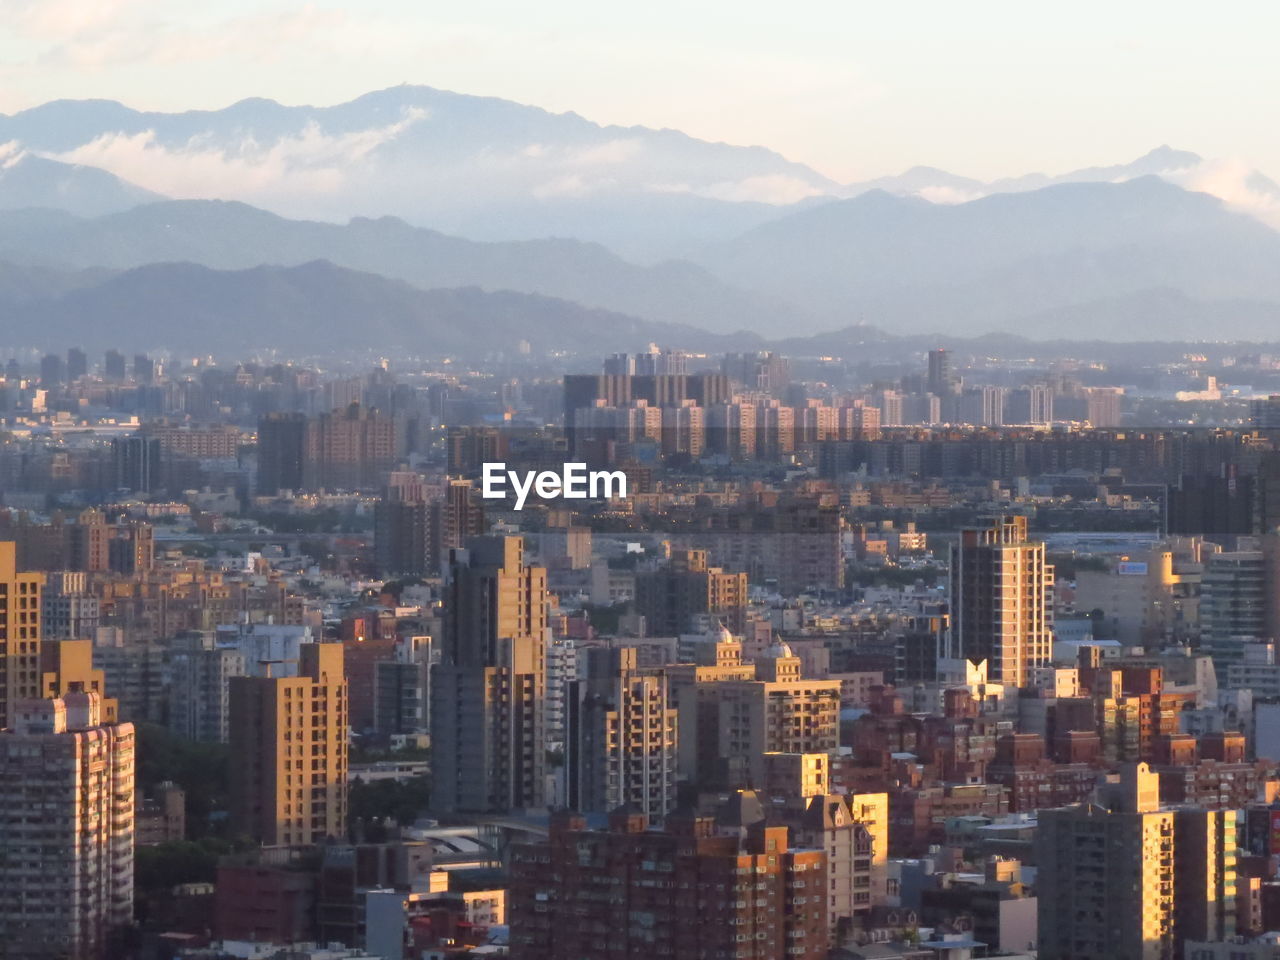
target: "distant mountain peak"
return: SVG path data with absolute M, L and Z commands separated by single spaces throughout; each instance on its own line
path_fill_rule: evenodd
M 1167 144 L 1162 144 L 1128 164 L 1132 166 L 1158 164 L 1163 164 L 1165 169 L 1176 169 L 1181 167 L 1194 165 L 1204 161 L 1201 156 L 1193 152 L 1176 149 Z

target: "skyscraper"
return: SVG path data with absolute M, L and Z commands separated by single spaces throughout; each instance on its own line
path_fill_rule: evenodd
M 267 845 L 298 846 L 323 842 L 326 838 L 344 836 L 346 827 L 347 749 L 348 727 L 346 682 L 343 673 L 343 647 L 335 643 L 309 643 L 300 645 L 297 677 L 235 676 L 229 680 L 231 779 L 231 816 L 235 832 Z
M 988 528 L 962 529 L 959 542 L 951 548 L 950 573 L 951 625 L 944 653 L 948 658 L 987 661 L 989 679 L 1011 686 L 1027 686 L 1030 668 L 1048 663 L 1051 656 L 1054 570 L 1045 560 L 1045 543 L 1027 540 L 1027 521 L 1024 516 L 1004 517 Z
M 135 779 L 135 739 L 132 724 L 107 725 L 102 722 L 100 697 L 77 687 L 60 699 L 24 700 L 15 706 L 11 729 L 0 734 L 0 808 L 5 814 L 0 833 L 0 954 L 24 960 L 96 960 L 107 955 L 112 936 L 132 922 Z
M 950 351 L 944 348 L 938 348 L 928 352 L 928 369 L 926 387 L 929 392 L 940 397 L 953 395 L 959 391 L 960 383 L 959 379 L 952 367 Z
M 393 472 L 381 499 L 374 509 L 374 549 L 376 568 L 384 576 L 424 577 L 434 572 L 431 561 L 430 512 L 422 482 L 395 482 L 400 473 Z M 416 474 L 408 475 L 417 479 Z
M 587 677 L 569 684 L 566 756 L 569 807 L 586 813 L 605 813 L 624 806 L 653 817 L 663 817 L 674 806 L 677 765 L 677 711 L 669 702 L 666 676 L 641 672 L 637 667 L 635 648 L 587 649 Z
M 87 356 L 81 348 L 72 347 L 67 350 L 66 365 L 66 374 L 68 381 L 73 382 L 86 375 L 88 369 Z
M 158 438 L 136 435 L 125 437 L 117 437 L 112 440 L 112 448 L 115 489 L 134 492 L 149 493 L 159 489 L 161 468 L 161 444 Z
M 42 357 L 40 369 L 40 384 L 47 389 L 61 385 L 65 379 L 65 366 L 61 357 L 53 353 Z
M 127 372 L 126 361 L 124 355 L 115 349 L 106 351 L 104 359 L 104 375 L 105 379 L 118 382 L 124 380 Z
M 283 490 L 300 490 L 303 486 L 303 467 L 306 426 L 306 417 L 300 413 L 273 413 L 260 418 L 258 428 L 258 470 L 256 487 L 258 494 L 272 496 Z
M 133 361 L 133 378 L 138 384 L 149 385 L 155 381 L 155 361 L 145 354 L 135 354 Z
M 432 670 L 433 806 L 441 812 L 489 812 L 541 807 L 545 794 L 545 709 L 547 609 L 546 569 L 524 565 L 522 538 L 487 536 L 472 539 L 466 548 L 452 551 L 445 594 L 445 626 L 441 646 L 441 663 Z

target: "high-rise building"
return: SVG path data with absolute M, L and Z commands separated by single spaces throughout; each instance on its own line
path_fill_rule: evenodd
M 648 829 L 648 817 L 621 810 L 610 816 L 609 830 L 588 830 L 583 816 L 565 813 L 553 815 L 549 839 L 513 849 L 509 912 L 512 954 L 526 960 L 580 960 L 584 958 L 712 957 L 723 960 L 813 960 L 828 955 L 826 856 L 822 850 L 791 849 L 787 827 L 759 824 L 718 832 L 713 819 L 671 815 L 661 832 Z
M 1159 776 L 1142 763 L 1125 766 L 1116 781 L 1101 785 L 1097 802 L 1039 812 L 1036 835 L 1039 955 L 1042 960 L 1169 960 L 1183 956 L 1183 945 L 1189 940 L 1225 940 L 1234 934 L 1236 860 L 1235 811 L 1172 810 L 1159 807 Z
M 677 768 L 677 711 L 668 701 L 667 677 L 638 669 L 635 648 L 587 649 L 586 678 L 569 685 L 566 757 L 569 808 L 589 813 L 605 813 L 622 806 L 654 817 L 663 818 L 674 806 Z
M 1086 389 L 1086 419 L 1094 428 L 1101 429 L 1121 426 L 1121 399 L 1123 395 L 1123 387 L 1091 387 Z
M 161 445 L 159 439 L 140 435 L 113 438 L 112 443 L 114 489 L 140 493 L 151 493 L 161 488 Z
M 1166 533 L 1170 535 L 1202 535 L 1216 537 L 1227 535 L 1246 535 L 1259 532 L 1257 525 L 1260 502 L 1258 478 L 1239 475 L 1236 465 L 1228 464 L 1222 466 L 1220 476 L 1185 474 L 1167 489 Z
M 452 551 L 445 593 L 445 623 L 440 662 L 432 671 L 431 704 L 433 756 L 433 806 L 441 812 L 497 812 L 543 806 L 545 791 L 545 705 L 547 621 L 546 570 L 525 564 L 521 537 L 488 536 L 471 539 L 467 547 Z
M 565 375 L 564 380 L 564 421 L 570 452 L 576 452 L 579 441 L 579 414 L 597 407 L 630 407 L 637 401 L 645 401 L 645 406 L 656 408 L 679 407 L 689 400 L 706 409 L 727 403 L 731 395 L 729 378 L 723 374 L 688 374 L 681 372 L 638 374 L 608 372 L 600 375 Z M 611 361 L 607 366 L 611 371 L 629 369 L 631 362 Z M 671 364 L 659 361 L 655 369 L 669 369 Z M 635 369 L 640 369 L 641 359 L 635 358 Z
M 1268 606 L 1275 603 L 1273 581 L 1268 574 L 1268 554 L 1260 550 L 1217 553 L 1210 555 L 1202 577 L 1200 603 L 1201 649 L 1211 655 L 1218 675 L 1225 678 L 1230 665 L 1242 662 L 1244 643 L 1269 636 Z
M 709 683 L 695 693 L 697 733 L 693 746 L 697 751 L 696 776 L 705 786 L 729 789 L 762 786 L 766 780 L 766 753 L 832 753 L 839 745 L 840 680 L 804 678 L 801 661 L 785 643 L 774 643 L 757 657 L 752 679 L 729 678 Z M 688 703 L 687 699 L 680 714 L 680 724 L 684 725 Z M 689 770 L 690 764 L 682 757 L 682 766 Z
M 897 427 L 905 424 L 905 415 L 902 394 L 895 390 L 881 390 L 876 397 L 876 404 L 880 412 L 880 425 L 886 427 Z
M 832 946 L 847 941 L 858 918 L 864 918 L 887 902 L 889 799 L 886 793 L 845 795 L 829 792 L 830 757 L 825 754 L 767 754 L 766 763 L 767 789 L 736 792 L 723 807 L 718 821 L 728 818 L 745 825 L 769 822 L 790 827 L 793 846 L 825 851 L 827 859 L 827 912 Z
M 1280 429 L 1280 395 L 1273 394 L 1263 398 L 1256 398 L 1250 402 L 1250 419 L 1253 426 L 1260 430 L 1273 430 Z
M 154 530 L 149 524 L 138 522 L 127 522 L 114 525 L 108 543 L 108 563 L 111 570 L 116 573 L 131 576 L 151 570 L 154 565 Z
M 463 479 L 451 479 L 447 484 L 442 498 L 429 503 L 427 521 L 427 570 L 432 575 L 438 575 L 448 561 L 449 551 L 462 547 L 472 538 L 484 535 L 486 523 L 484 506 L 471 482 Z
M 938 348 L 928 352 L 928 368 L 926 384 L 926 389 L 931 393 L 940 397 L 953 395 L 959 392 L 960 380 L 952 366 L 950 351 L 944 348 Z
M 116 697 L 107 697 L 107 678 L 104 670 L 96 667 L 93 641 L 86 639 L 71 640 L 42 640 L 40 646 L 40 660 L 41 682 L 39 696 L 50 698 L 60 697 L 75 689 L 94 694 L 100 698 L 99 708 L 102 722 L 115 724 L 119 718 L 119 705 Z
M 297 677 L 237 676 L 229 680 L 231 780 L 231 818 L 235 832 L 265 845 L 296 846 L 315 844 L 345 835 L 346 821 L 348 746 L 347 690 L 343 670 L 343 647 L 335 643 L 310 643 L 300 645 Z
M 706 550 L 672 550 L 670 562 L 665 568 L 636 576 L 636 608 L 646 619 L 648 634 L 656 636 L 674 636 L 689 630 L 696 614 L 709 614 L 722 620 L 732 633 L 741 633 L 745 627 L 747 600 L 747 573 L 728 573 L 721 568 L 708 566 Z
M 48 574 L 41 600 L 41 613 L 42 635 L 44 639 L 63 640 L 94 638 L 98 626 L 100 614 L 100 602 L 97 596 L 88 592 L 85 572 L 67 571 L 57 571 Z
M 549 750 L 564 752 L 569 720 L 570 698 L 576 696 L 575 683 L 580 677 L 580 662 L 585 666 L 585 650 L 580 650 L 578 641 L 570 637 L 554 637 L 546 644 L 546 663 L 545 730 Z M 563 804 L 566 791 L 558 788 L 556 798 L 549 798 L 548 802 L 558 806 Z
M 1009 391 L 1005 394 L 1004 415 L 1004 422 L 1008 424 L 1021 425 L 1047 425 L 1053 421 L 1053 391 L 1048 385 L 1033 384 Z
M 374 555 L 378 572 L 384 576 L 424 577 L 432 574 L 430 529 L 431 513 L 422 484 L 399 484 L 392 482 L 385 488 L 382 499 L 376 504 L 374 512 Z M 397 474 L 392 472 L 393 481 Z
M 988 528 L 963 529 L 958 543 L 952 547 L 950 562 L 950 627 L 944 652 L 948 658 L 987 662 L 988 678 L 1011 687 L 1027 686 L 1031 668 L 1049 663 L 1051 657 L 1054 573 L 1052 564 L 1047 564 L 1045 543 L 1028 540 L 1026 517 L 1004 517 Z
M 74 382 L 87 374 L 88 368 L 87 356 L 81 348 L 72 347 L 67 350 L 66 363 L 66 375 L 69 382 Z
M 49 389 L 59 386 L 64 382 L 66 372 L 63 360 L 55 354 L 50 354 L 42 357 L 40 369 L 40 382 L 42 387 Z
M 260 418 L 258 426 L 258 465 L 256 489 L 260 495 L 274 496 L 283 490 L 301 490 L 303 486 L 303 467 L 307 417 L 300 413 L 273 413 Z
M 66 567 L 74 572 L 91 573 L 110 570 L 110 548 L 111 528 L 102 512 L 95 509 L 86 509 L 77 516 L 75 522 L 64 527 L 65 547 L 64 554 Z
M 961 422 L 982 426 L 1001 426 L 1006 423 L 1004 407 L 1006 392 L 1002 386 L 985 385 L 965 390 L 961 396 L 959 406 Z
M 396 454 L 395 420 L 382 412 L 353 403 L 345 408 L 309 419 L 306 425 L 303 455 L 303 486 L 308 489 L 369 489 L 378 486 L 394 465 Z
M 107 380 L 119 382 L 125 380 L 127 372 L 125 356 L 117 350 L 112 349 L 105 352 L 104 361 L 104 376 Z
M 133 361 L 133 378 L 138 384 L 149 385 L 154 382 L 156 369 L 155 360 L 144 354 L 135 354 Z
M 669 698 L 678 709 L 678 732 L 679 744 L 678 767 L 681 778 L 690 781 L 709 774 L 717 764 L 720 750 L 718 723 L 719 704 L 714 694 L 714 685 L 732 681 L 750 681 L 755 675 L 754 665 L 742 661 L 742 641 L 720 625 L 692 644 L 692 649 L 682 660 L 687 661 L 668 667 L 664 671 L 669 678 Z
M 451 429 L 446 438 L 447 461 L 445 466 L 450 475 L 474 475 L 480 472 L 484 463 L 504 461 L 507 457 L 509 435 L 507 431 L 493 427 L 468 426 Z
M 172 641 L 168 667 L 169 686 L 168 727 L 179 735 L 192 740 L 224 743 L 228 741 L 230 729 L 230 708 L 229 691 L 231 678 L 246 675 L 245 657 L 239 648 L 217 645 L 213 637 L 206 634 L 193 633 L 179 636 Z
M 780 397 L 790 381 L 790 363 L 788 359 L 772 352 L 728 353 L 721 359 L 721 372 L 750 392 L 758 392 Z
M 135 776 L 135 738 L 132 724 L 104 724 L 99 695 L 76 688 L 59 699 L 24 700 L 14 706 L 10 729 L 0 733 L 0 806 L 5 812 L 0 832 L 0 954 L 20 960 L 99 960 L 112 955 L 112 939 L 132 922 L 134 882 Z
M 14 707 L 19 701 L 41 697 L 41 597 L 44 580 L 43 573 L 18 573 L 16 558 L 16 544 L 10 541 L 0 541 L 0 729 L 12 725 Z
M 433 656 L 433 642 L 430 636 L 408 636 L 398 638 L 394 644 L 391 659 L 379 661 L 374 664 L 374 729 L 379 735 L 386 736 L 420 734 L 429 732 L 430 708 L 429 704 L 430 678 Z

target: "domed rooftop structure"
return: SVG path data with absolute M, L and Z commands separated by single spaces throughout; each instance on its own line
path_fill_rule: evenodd
M 775 639 L 773 643 L 762 652 L 761 657 L 765 659 L 795 658 L 795 655 L 789 645 L 784 642 Z
M 717 643 L 730 643 L 735 642 L 735 638 L 731 632 L 722 621 L 717 621 L 716 625 L 711 627 L 706 636 L 706 640 Z

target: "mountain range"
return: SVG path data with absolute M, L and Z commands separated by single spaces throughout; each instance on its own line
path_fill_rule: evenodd
M 398 218 L 354 219 L 345 225 L 286 219 L 239 202 L 167 200 L 91 219 L 46 209 L 17 210 L 0 217 L 0 260 L 71 270 L 100 267 L 119 271 L 162 261 L 185 261 L 221 270 L 241 270 L 260 265 L 293 266 L 317 260 L 401 280 L 423 289 L 473 287 L 544 295 L 663 322 L 690 324 L 721 332 L 768 328 L 779 323 L 813 327 L 813 321 L 770 297 L 738 291 L 693 263 L 672 261 L 646 267 L 629 263 L 599 244 L 554 239 L 481 243 L 411 226 Z
M 422 290 L 398 281 L 317 261 L 291 267 L 255 267 L 244 270 L 216 270 L 188 263 L 158 263 L 116 273 L 95 271 L 66 275 L 36 291 L 9 283 L 13 268 L 0 268 L 0 316 L 16 330 L 38 330 L 43 345 L 76 344 L 95 351 L 111 348 L 243 357 L 277 350 L 288 356 L 327 356 L 334 352 L 421 356 L 450 355 L 472 360 L 514 354 L 523 340 L 540 353 L 573 352 L 604 354 L 617 350 L 642 350 L 653 340 L 693 349 L 723 346 L 717 338 L 695 328 L 646 321 L 553 298 L 512 292 L 487 292 L 474 288 Z
M 1114 337 L 1130 332 L 1115 326 L 1115 310 L 1098 306 L 1127 300 L 1135 309 L 1133 339 L 1150 336 L 1161 322 L 1158 308 L 1169 292 L 1203 305 L 1200 319 L 1218 318 L 1213 327 L 1188 330 L 1195 336 L 1230 329 L 1234 335 L 1256 336 L 1252 322 L 1235 321 L 1231 301 L 1280 302 L 1280 234 L 1246 214 L 1230 212 L 1217 198 L 1184 190 L 1153 176 L 1123 182 L 1062 184 L 1022 193 L 998 194 L 961 204 L 940 205 L 875 191 L 782 218 L 703 252 L 700 263 L 725 281 L 795 305 L 831 325 L 860 320 L 892 329 L 953 331 L 961 336 L 990 331 L 1016 331 L 1032 337 L 1052 337 L 1068 319 L 1082 337 Z
M 242 286 L 263 267 L 254 296 L 292 310 L 282 279 L 323 260 L 331 270 L 398 283 L 369 295 L 381 302 L 465 287 L 475 297 L 510 295 L 607 312 L 623 339 L 641 329 L 708 338 L 745 330 L 770 340 L 873 325 L 899 333 L 975 336 L 999 330 L 1050 338 L 1066 327 L 1086 338 L 1269 337 L 1280 306 L 1280 236 L 1265 222 L 1280 205 L 1280 187 L 1256 171 L 1237 169 L 1228 201 L 1198 190 L 1211 161 L 1163 146 L 1129 163 L 983 182 L 927 167 L 863 183 L 842 184 L 767 149 L 703 142 L 677 131 L 609 126 L 502 100 L 402 85 L 331 107 L 289 106 L 254 98 L 220 110 L 149 114 L 111 101 L 55 101 L 0 120 L 0 324 L 18 304 L 61 302 L 50 323 L 74 306 L 89 324 L 108 313 L 93 301 L 127 278 L 144 309 L 149 285 L 172 292 L 177 277 Z M 569 308 L 530 310 L 548 324 Z M 546 343 L 560 342 L 558 329 L 538 330 Z M 183 261 L 206 272 L 174 273 Z M 139 269 L 167 263 L 163 276 Z

